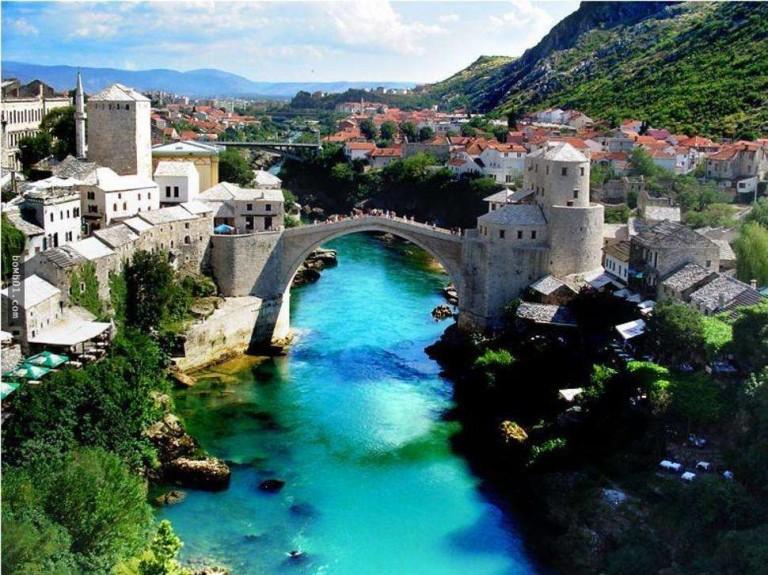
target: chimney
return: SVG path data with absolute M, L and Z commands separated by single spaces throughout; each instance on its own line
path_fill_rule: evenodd
M 718 296 L 719 308 L 722 309 L 725 305 L 725 295 L 722 293 L 721 292 Z
M 753 289 L 757 289 L 757 280 L 755 279 L 751 279 L 750 282 L 750 287 Z

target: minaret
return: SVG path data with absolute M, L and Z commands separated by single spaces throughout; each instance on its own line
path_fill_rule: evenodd
M 78 71 L 77 78 L 77 85 L 75 95 L 75 121 L 76 143 L 76 154 L 78 159 L 85 159 L 86 155 L 86 136 L 84 96 L 80 71 Z

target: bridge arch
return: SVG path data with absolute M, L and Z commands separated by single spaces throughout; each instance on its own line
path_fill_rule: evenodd
M 351 234 L 362 232 L 375 232 L 388 233 L 406 240 L 423 249 L 439 262 L 451 280 L 461 298 L 465 283 L 462 268 L 462 238 L 449 231 L 407 221 L 376 216 L 364 216 L 357 218 L 352 218 L 333 223 L 323 223 L 304 226 L 287 230 L 283 233 L 283 255 L 279 281 L 278 285 L 287 291 L 298 269 L 312 251 L 331 240 Z

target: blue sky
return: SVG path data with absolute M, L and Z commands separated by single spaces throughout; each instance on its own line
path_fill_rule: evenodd
M 579 7 L 577 1 L 536 2 L 529 0 L 498 2 L 390 2 L 382 0 L 359 0 L 339 2 L 188 2 L 174 1 L 128 2 L 2 2 L 2 58 L 41 64 L 59 64 L 136 69 L 161 68 L 179 69 L 218 68 L 259 81 L 334 81 L 338 80 L 430 82 L 443 79 L 484 54 L 518 55 L 541 39 L 555 23 Z

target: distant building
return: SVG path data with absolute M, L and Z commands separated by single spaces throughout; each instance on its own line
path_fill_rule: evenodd
M 138 92 L 120 84 L 113 85 L 90 97 L 87 103 L 88 124 L 87 129 L 88 159 L 102 166 L 110 168 L 118 175 L 135 175 L 150 180 L 152 176 L 152 160 L 150 106 L 150 100 Z
M 195 141 L 183 141 L 154 146 L 151 151 L 152 156 L 153 170 L 157 168 L 159 161 L 192 162 L 199 173 L 199 186 L 202 191 L 219 184 L 219 155 L 222 150 L 221 146 Z
M 160 190 L 160 204 L 175 204 L 197 200 L 200 190 L 199 183 L 199 174 L 192 162 L 159 161 L 154 173 L 154 180 Z
M 40 123 L 47 113 L 55 109 L 70 106 L 72 101 L 65 95 L 56 94 L 51 87 L 37 80 L 22 86 L 16 79 L 2 80 L 2 98 L 0 102 L 0 123 L 2 130 L 0 145 L 2 152 L 0 159 L 0 167 L 10 170 L 20 170 L 21 166 L 17 156 L 19 150 L 18 143 L 22 138 L 35 135 L 39 132 Z
M 757 142 L 740 141 L 734 144 L 724 146 L 718 151 L 708 156 L 706 162 L 706 171 L 708 177 L 719 180 L 729 187 L 737 188 L 737 183 L 743 180 L 755 179 L 755 186 L 757 180 L 766 180 L 768 176 L 768 149 L 764 146 Z M 750 189 L 747 193 L 754 191 Z
M 213 224 L 214 228 L 223 224 L 232 228 L 234 233 L 249 233 L 282 230 L 284 225 L 284 198 L 282 190 L 266 188 L 262 189 L 242 188 L 238 185 L 226 182 L 221 183 L 200 193 L 198 200 L 213 210 Z

